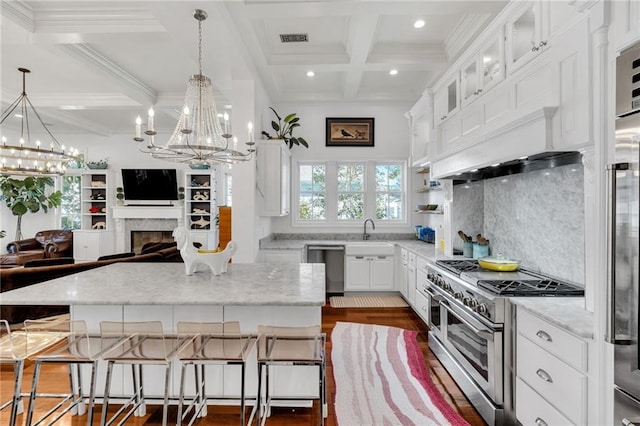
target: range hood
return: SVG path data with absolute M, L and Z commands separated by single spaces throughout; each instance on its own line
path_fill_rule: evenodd
M 441 179 L 452 179 L 454 185 L 482 180 L 503 176 L 535 171 L 582 162 L 582 153 L 574 151 L 553 151 L 538 154 L 505 162 L 500 164 L 472 170 L 467 172 L 442 177 Z
M 515 119 L 504 122 L 490 129 L 486 128 L 479 132 L 461 137 L 457 145 L 457 150 L 445 151 L 431 163 L 432 179 L 452 179 L 454 184 L 488 179 L 500 176 L 510 175 L 581 162 L 583 157 L 580 152 L 563 149 L 559 132 L 557 107 L 541 107 Z

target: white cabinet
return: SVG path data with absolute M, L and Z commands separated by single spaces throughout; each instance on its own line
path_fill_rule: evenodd
M 390 290 L 394 290 L 394 260 L 393 256 L 345 256 L 345 290 L 350 291 L 360 291 L 367 290 L 371 291 Z
M 215 172 L 208 170 L 196 171 L 185 173 L 185 197 L 184 201 L 185 219 L 185 225 L 190 230 L 190 234 L 193 242 L 197 242 L 201 244 L 203 248 L 210 249 L 215 249 L 218 245 L 218 240 L 217 236 L 218 222 L 217 197 Z
M 413 264 L 411 256 L 407 268 L 407 292 L 409 304 L 414 307 L 416 303 L 416 275 L 415 254 L 413 258 Z
M 444 84 L 435 91 L 434 96 L 434 123 L 439 124 L 456 113 L 460 109 L 459 79 L 457 71 L 453 76 L 448 79 Z
M 640 39 L 640 3 L 636 0 L 617 0 L 610 3 L 613 10 L 613 21 L 612 25 L 615 30 L 615 45 L 616 51 L 622 51 L 629 47 Z
M 501 29 L 498 33 L 489 38 L 487 42 L 481 47 L 477 54 L 467 61 L 463 66 L 461 72 L 461 104 L 463 108 L 503 79 L 505 74 L 503 31 Z
M 512 73 L 537 56 L 548 49 L 553 43 L 552 39 L 565 29 L 578 15 L 574 2 L 566 1 L 551 1 L 541 0 L 530 2 L 523 2 L 518 11 L 507 23 L 507 46 L 506 53 L 508 70 Z
M 291 166 L 290 155 L 290 150 L 284 142 L 279 140 L 272 141 L 268 140 L 258 141 L 256 154 L 257 180 L 257 190 L 261 201 L 260 216 L 285 216 L 289 214 L 290 208 L 290 170 Z
M 517 309 L 516 363 L 516 417 L 523 424 L 577 424 L 587 424 L 587 361 L 588 345 L 586 341 L 521 309 Z
M 98 259 L 98 257 L 114 253 L 115 250 L 114 235 L 113 231 L 78 230 L 73 230 L 73 255 L 76 262 L 90 261 L 94 261 Z
M 397 282 L 396 289 L 401 293 L 404 298 L 408 301 L 407 283 L 408 263 L 408 251 L 405 249 L 400 249 L 400 256 L 398 256 L 398 261 L 397 270 L 398 272 L 396 280 Z

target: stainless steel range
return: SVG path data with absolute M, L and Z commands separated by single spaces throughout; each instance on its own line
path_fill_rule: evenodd
M 429 338 L 429 347 L 444 365 L 468 398 L 488 424 L 495 425 L 516 423 L 511 399 L 513 374 L 512 349 L 512 315 L 508 297 L 582 296 L 585 289 L 539 273 L 521 269 L 515 272 L 494 272 L 483 270 L 475 260 L 465 259 L 437 260 L 427 266 L 427 280 L 418 284 L 418 289 L 428 298 Z

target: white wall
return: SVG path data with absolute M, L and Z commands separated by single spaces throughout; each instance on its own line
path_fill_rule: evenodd
M 294 136 L 302 136 L 309 144 L 309 149 L 295 145 L 292 150 L 292 168 L 296 167 L 296 161 L 321 160 L 334 160 L 338 159 L 349 160 L 374 159 L 397 160 L 407 160 L 410 154 L 410 135 L 408 123 L 404 115 L 412 105 L 408 103 L 384 103 L 378 104 L 365 103 L 337 104 L 330 103 L 310 104 L 278 104 L 274 107 L 281 117 L 294 112 L 300 117 L 300 128 L 294 129 Z M 325 121 L 326 117 L 375 117 L 374 147 L 325 147 Z M 318 227 L 314 228 L 304 227 L 304 229 L 291 227 L 291 216 L 272 219 L 271 231 L 275 233 L 306 232 L 335 232 L 335 229 Z M 271 121 L 275 117 L 267 107 L 262 115 L 262 129 L 272 134 Z M 347 228 L 341 228 L 339 232 L 361 232 L 361 224 Z M 410 223 L 405 229 L 394 228 L 391 232 L 412 232 L 412 227 Z

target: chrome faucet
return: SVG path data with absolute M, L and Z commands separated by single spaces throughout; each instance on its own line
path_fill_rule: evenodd
M 370 236 L 367 232 L 367 223 L 370 222 L 372 226 L 372 227 L 375 231 L 375 224 L 371 218 L 367 218 L 364 222 L 363 240 L 368 240 Z

